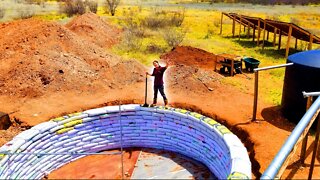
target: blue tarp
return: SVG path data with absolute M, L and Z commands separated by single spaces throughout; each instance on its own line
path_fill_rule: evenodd
M 298 53 L 293 54 L 288 57 L 288 60 L 296 64 L 312 67 L 316 68 L 320 68 L 320 50 L 309 50 L 311 51 L 306 51 Z

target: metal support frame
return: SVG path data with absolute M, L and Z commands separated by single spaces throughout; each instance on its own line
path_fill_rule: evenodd
M 301 150 L 300 157 L 300 161 L 303 165 L 304 164 L 306 151 L 308 138 L 308 135 L 306 135 L 306 136 L 303 140 Z M 312 96 L 309 96 L 307 100 L 306 111 L 306 113 L 312 104 L 313 99 Z M 305 95 L 304 97 L 306 97 Z
M 263 174 L 262 173 L 261 179 L 275 179 L 280 169 L 283 165 L 289 155 L 294 148 L 298 141 L 305 132 L 306 129 L 311 120 L 315 118 L 318 114 L 320 109 L 320 99 L 319 96 L 302 118 L 292 132 L 271 163 Z M 316 140 L 319 141 L 319 132 L 320 126 L 318 122 L 318 130 Z M 310 167 L 309 178 L 312 177 L 312 173 L 313 167 Z M 315 154 L 313 154 L 314 159 L 315 158 Z M 316 146 L 319 143 L 315 144 Z M 318 147 L 314 146 L 316 147 L 314 149 Z M 319 118 L 318 121 L 319 122 Z
M 278 68 L 289 66 L 293 65 L 295 63 L 286 63 L 288 64 L 283 64 L 279 65 L 271 66 L 260 68 L 255 68 L 254 70 L 255 76 L 254 93 L 253 111 L 252 121 L 256 121 L 257 104 L 258 100 L 258 79 L 259 75 L 258 72 L 260 71 L 273 69 Z

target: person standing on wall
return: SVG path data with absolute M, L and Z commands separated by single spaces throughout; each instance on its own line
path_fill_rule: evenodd
M 153 73 L 151 74 L 147 72 L 146 73 L 147 75 L 154 76 L 154 93 L 153 104 L 150 106 L 155 106 L 157 103 L 157 99 L 158 91 L 159 91 L 163 98 L 165 106 L 169 105 L 168 104 L 168 101 L 166 96 L 164 92 L 164 84 L 163 77 L 164 73 L 169 66 L 171 65 L 169 61 L 166 62 L 166 66 L 162 67 L 160 65 L 158 61 L 156 60 L 154 61 L 153 62 L 153 67 L 154 65 Z

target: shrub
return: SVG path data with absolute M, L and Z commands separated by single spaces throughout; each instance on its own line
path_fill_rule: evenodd
M 182 25 L 185 15 L 185 10 L 181 11 L 170 12 L 162 10 L 163 11 L 160 11 L 154 10 L 151 14 L 144 19 L 144 25 L 149 28 L 152 29 L 156 29 L 172 26 L 178 27 Z
M 175 47 L 180 44 L 183 40 L 185 36 L 186 32 L 186 31 L 180 28 L 172 28 L 168 29 L 165 29 L 162 34 L 164 39 L 169 47 Z
M 140 48 L 142 44 L 141 40 L 139 40 L 141 39 L 137 37 L 130 31 L 125 31 L 124 34 L 124 36 L 121 42 L 121 48 L 122 46 L 125 50 L 130 51 L 140 50 Z
M 105 2 L 105 6 L 104 6 L 106 14 L 107 13 L 109 13 L 113 16 L 114 16 L 117 8 L 120 3 L 120 0 L 106 0 Z
M 31 18 L 35 13 L 33 9 L 29 7 L 21 7 L 17 9 L 18 17 L 18 18 L 23 19 Z
M 165 52 L 165 48 L 160 46 L 161 45 L 158 45 L 154 43 L 149 43 L 151 44 L 147 45 L 146 50 L 147 53 L 161 53 Z
M 98 5 L 99 4 L 95 1 L 91 0 L 86 0 L 86 4 L 91 12 L 96 13 L 97 13 Z
M 64 13 L 66 13 L 68 17 L 70 17 L 74 15 L 80 14 L 84 14 L 86 11 L 85 5 L 83 1 L 81 0 L 69 0 L 71 1 L 67 1 L 60 6 L 60 10 Z
M 171 15 L 171 16 L 168 22 L 169 22 L 168 25 L 179 27 L 181 26 L 184 20 L 185 14 L 185 10 L 181 11 L 178 11 L 173 13 L 173 15 Z
M 143 23 L 144 25 L 145 26 L 151 29 L 155 29 L 162 28 L 166 26 L 168 21 L 164 16 L 159 16 L 155 14 L 152 14 L 148 16 L 144 19 Z
M 5 15 L 5 9 L 1 7 L 0 8 L 0 19 L 2 19 Z
M 143 21 L 138 18 L 134 18 L 135 14 L 136 14 L 135 11 L 131 10 L 130 9 L 128 13 L 125 12 L 125 15 L 126 17 L 124 21 L 124 29 L 127 31 L 129 31 L 134 35 L 138 37 L 145 37 L 145 29 L 141 22 Z

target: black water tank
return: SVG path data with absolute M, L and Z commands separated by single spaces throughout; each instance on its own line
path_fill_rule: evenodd
M 286 118 L 293 122 L 297 123 L 302 117 L 306 111 L 306 103 L 307 99 L 303 97 L 302 93 L 303 91 L 310 92 L 320 92 L 320 50 L 310 50 L 312 51 L 307 51 L 294 54 L 288 57 L 287 63 L 293 62 L 295 64 L 286 68 L 284 82 L 282 98 L 282 102 L 281 104 L 283 112 Z

